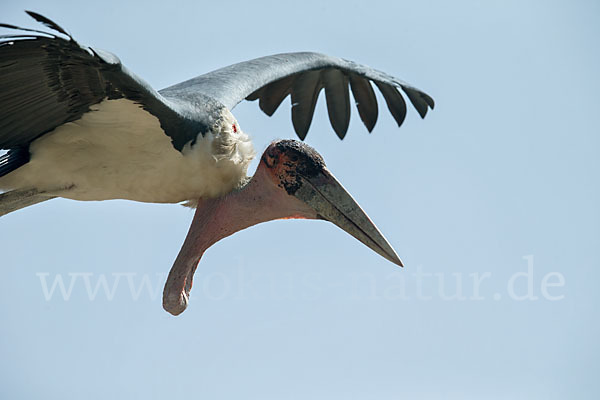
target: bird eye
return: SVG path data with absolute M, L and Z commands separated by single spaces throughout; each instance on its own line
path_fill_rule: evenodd
M 236 133 L 237 133 L 237 129 L 236 124 L 233 124 L 232 127 L 233 132 Z
M 264 153 L 263 160 L 268 167 L 271 168 L 276 164 L 276 155 L 271 151 L 267 151 Z

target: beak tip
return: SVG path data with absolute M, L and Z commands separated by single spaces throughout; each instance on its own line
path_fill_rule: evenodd
M 390 248 L 386 256 L 387 259 L 400 267 L 404 268 L 404 265 L 402 261 L 398 255 L 393 248 L 392 249 L 390 245 Z

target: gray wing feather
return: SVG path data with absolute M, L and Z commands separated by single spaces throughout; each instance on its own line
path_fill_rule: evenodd
M 383 93 L 389 108 L 397 122 L 401 125 L 406 113 L 406 104 L 398 89 L 403 91 L 423 118 L 429 109 L 434 107 L 433 99 L 425 93 L 396 78 L 377 70 L 346 60 L 317 53 L 303 53 L 287 53 L 264 57 L 236 64 L 208 73 L 159 91 L 163 96 L 191 98 L 195 96 L 206 96 L 214 99 L 230 109 L 234 108 L 241 100 L 259 100 L 259 106 L 268 115 L 272 115 L 288 94 L 292 96 L 292 121 L 297 134 L 302 140 L 306 136 L 312 117 L 315 105 L 305 103 L 310 101 L 316 102 L 320 88 L 325 87 L 329 116 L 333 127 L 340 138 L 344 137 L 349 119 L 349 98 L 348 83 L 350 83 L 361 119 L 370 132 L 373 128 L 378 117 L 376 100 L 369 81 L 374 82 Z

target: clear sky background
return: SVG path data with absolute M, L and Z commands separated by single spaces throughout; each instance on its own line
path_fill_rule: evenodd
M 307 138 L 394 245 L 407 267 L 399 269 L 329 223 L 318 221 L 279 221 L 256 226 L 215 244 L 200 262 L 188 311 L 176 318 L 161 310 L 161 288 L 186 234 L 193 212 L 178 205 L 157 205 L 120 201 L 93 203 L 55 200 L 5 216 L 0 221 L 0 249 L 3 278 L 0 282 L 0 399 L 129 399 L 133 398 L 268 399 L 600 399 L 599 248 L 600 50 L 600 3 L 593 1 L 257 1 L 224 2 L 10 1 L 0 3 L 1 22 L 37 27 L 22 11 L 32 9 L 55 20 L 83 43 L 116 53 L 127 67 L 159 89 L 225 65 L 273 53 L 311 50 L 339 56 L 384 70 L 430 93 L 437 106 L 423 121 L 412 108 L 403 127 L 399 130 L 382 102 L 376 130 L 369 135 L 354 110 L 346 140 L 339 141 L 328 122 L 323 93 Z M 256 103 L 243 103 L 233 110 L 242 128 L 253 136 L 258 153 L 273 139 L 294 137 L 287 99 L 272 119 L 263 114 Z M 62 279 L 70 293 L 47 293 L 55 279 Z M 113 292 L 92 292 L 103 277 Z

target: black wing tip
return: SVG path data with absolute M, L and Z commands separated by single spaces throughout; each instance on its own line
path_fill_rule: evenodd
M 424 92 L 416 88 L 405 85 L 401 85 L 401 87 L 421 117 L 423 119 L 424 119 L 429 109 L 434 109 L 435 104 L 433 99 L 428 95 Z
M 367 124 L 367 123 L 363 121 L 364 126 L 365 126 L 368 131 L 369 134 L 373 132 L 376 123 L 374 122 L 371 124 Z
M 419 99 L 423 101 L 425 103 L 425 107 L 417 108 L 417 110 L 422 119 L 424 119 L 429 109 L 433 110 L 435 105 L 434 100 L 428 95 L 426 93 L 419 90 L 417 93 L 419 97 Z
M 293 103 L 291 108 L 292 116 L 292 124 L 295 132 L 298 137 L 301 141 L 304 141 L 310 128 L 312 120 L 312 115 L 309 121 L 301 121 L 295 112 L 294 108 L 295 106 Z
M 433 98 L 426 93 L 425 92 L 421 92 L 421 95 L 431 110 L 434 110 L 435 107 L 435 103 Z
M 309 130 L 302 130 L 299 128 L 295 126 L 294 125 L 294 129 L 296 134 L 302 142 L 303 141 L 304 141 L 307 135 L 308 131 Z
M 46 17 L 40 14 L 33 11 L 27 10 L 24 11 L 31 17 L 37 21 L 56 31 L 65 35 L 72 39 L 72 36 L 64 30 L 61 26 L 57 24 L 53 21 Z
M 259 107 L 267 116 L 272 117 L 276 110 L 277 110 L 278 106 L 269 108 L 266 103 L 266 102 L 262 100 L 262 97 L 259 101 Z
M 336 134 L 339 139 L 342 140 L 345 138 L 347 131 L 347 126 L 346 129 L 337 129 L 334 127 L 333 127 Z

